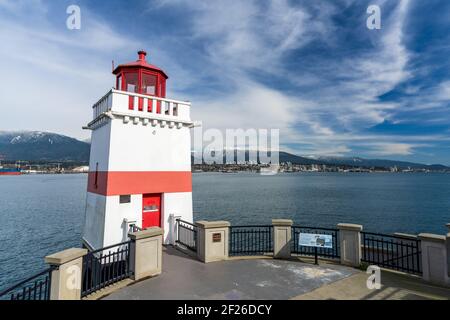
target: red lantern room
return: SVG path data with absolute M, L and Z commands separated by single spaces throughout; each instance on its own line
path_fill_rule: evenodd
M 166 80 L 168 77 L 164 71 L 157 67 L 148 63 L 146 60 L 147 53 L 142 50 L 138 52 L 138 59 L 137 61 L 119 65 L 112 73 L 117 76 L 116 81 L 116 86 L 117 90 L 125 91 L 164 98 L 166 95 Z

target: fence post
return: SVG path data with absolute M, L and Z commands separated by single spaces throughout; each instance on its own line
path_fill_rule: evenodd
M 230 223 L 226 221 L 198 221 L 194 224 L 198 227 L 197 236 L 197 255 L 198 259 L 205 263 L 224 260 L 228 259 L 229 233 L 229 229 Z
M 274 258 L 287 259 L 291 258 L 291 239 L 292 235 L 291 228 L 293 224 L 293 221 L 288 219 L 272 219 L 273 231 L 273 242 Z
M 45 262 L 50 265 L 57 267 L 51 274 L 50 300 L 81 300 L 83 257 L 87 252 L 87 249 L 75 248 L 70 248 L 45 257 Z
M 177 225 L 176 220 L 182 217 L 180 216 L 175 216 L 174 214 L 170 214 L 169 217 L 169 226 L 170 230 L 169 235 L 169 240 L 171 245 L 174 246 L 176 245 L 177 235 Z
M 163 231 L 160 227 L 152 227 L 141 231 L 129 233 L 129 236 L 132 241 L 131 244 L 130 258 L 131 270 L 134 270 L 133 280 L 139 280 L 147 277 L 159 275 L 162 270 L 162 253 Z
M 448 237 L 440 235 L 424 233 L 422 233 L 418 236 L 421 241 L 422 264 L 423 274 L 423 279 L 438 285 L 446 285 L 450 284 L 448 272 L 447 246 L 446 243 Z
M 353 224 L 339 223 L 337 227 L 339 231 L 339 238 L 340 248 L 341 264 L 357 267 L 359 267 L 361 263 L 361 232 L 363 229 L 362 225 Z

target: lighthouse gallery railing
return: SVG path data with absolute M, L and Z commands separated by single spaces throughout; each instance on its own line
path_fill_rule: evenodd
M 93 105 L 93 120 L 87 127 L 91 126 L 101 120 L 106 113 L 110 113 L 114 115 L 137 117 L 159 120 L 164 120 L 168 122 L 180 123 L 191 123 L 190 116 L 190 102 L 170 99 L 117 90 L 112 89 Z

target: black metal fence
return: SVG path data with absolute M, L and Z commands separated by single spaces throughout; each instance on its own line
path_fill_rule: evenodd
M 317 256 L 320 257 L 332 259 L 336 259 L 340 258 L 339 233 L 339 229 L 329 228 L 320 228 L 297 226 L 292 226 L 292 232 L 291 253 L 306 256 L 315 256 L 317 250 Z M 332 248 L 318 247 L 300 246 L 300 233 L 332 235 Z
M 176 242 L 195 252 L 197 251 L 197 228 L 198 227 L 193 224 L 180 219 L 177 219 L 177 238 Z
M 81 296 L 83 297 L 107 286 L 131 276 L 133 272 L 130 267 L 130 248 L 132 241 L 125 242 L 103 248 L 98 250 L 92 251 L 83 257 L 82 285 Z
M 380 267 L 387 268 L 404 272 L 416 274 L 422 274 L 422 270 L 421 245 L 420 240 L 412 237 L 408 238 L 399 236 L 374 233 L 365 232 L 361 232 L 362 252 L 362 261 L 367 263 L 376 265 Z
M 52 271 L 56 269 L 55 267 L 51 267 L 33 276 L 26 279 L 7 289 L 0 292 L 0 300 L 50 300 L 51 275 Z
M 229 256 L 250 255 L 263 255 L 273 253 L 273 226 L 267 226 L 256 225 L 252 226 L 231 226 L 229 229 Z

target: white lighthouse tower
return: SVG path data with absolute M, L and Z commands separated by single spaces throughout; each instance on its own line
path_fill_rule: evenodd
M 112 72 L 116 77 L 116 88 L 109 91 L 93 106 L 93 119 L 85 128 L 92 130 L 89 170 L 83 242 L 90 249 L 97 249 L 126 240 L 130 225 L 135 225 L 141 228 L 156 226 L 163 228 L 165 242 L 169 242 L 169 216 L 173 215 L 190 222 L 192 221 L 192 181 L 191 170 L 190 103 L 166 98 L 166 81 L 168 77 L 164 71 L 146 61 L 146 51 L 138 51 L 138 61 L 120 65 Z

